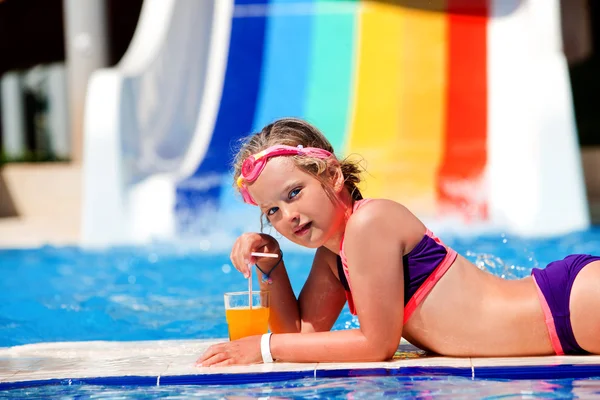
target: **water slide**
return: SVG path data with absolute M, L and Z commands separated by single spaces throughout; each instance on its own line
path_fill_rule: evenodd
M 239 200 L 231 187 L 230 162 L 239 139 L 281 116 L 299 116 L 317 125 L 330 139 L 339 156 L 360 155 L 366 160 L 365 195 L 392 198 L 405 204 L 425 220 L 447 220 L 486 225 L 521 235 L 555 235 L 590 226 L 574 120 L 567 66 L 561 48 L 559 0 L 387 0 L 371 1 L 295 0 L 145 0 L 135 36 L 123 60 L 116 67 L 95 72 L 89 82 L 85 118 L 83 241 L 92 244 L 137 242 L 204 233 L 222 225 L 241 231 L 258 222 L 258 214 Z

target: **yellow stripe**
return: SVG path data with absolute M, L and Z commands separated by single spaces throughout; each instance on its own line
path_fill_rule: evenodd
M 402 16 L 399 7 L 382 3 L 363 3 L 358 19 L 359 42 L 357 48 L 358 56 L 355 101 L 348 143 L 347 154 L 359 153 L 366 161 L 366 167 L 370 175 L 362 186 L 365 195 L 372 197 L 385 196 L 385 189 L 390 186 L 387 178 L 391 167 L 390 160 L 394 158 L 394 152 L 390 151 L 396 142 L 400 124 L 398 110 L 400 106 L 400 53 L 398 49 L 398 42 L 402 29 Z
M 444 0 L 429 0 L 428 6 L 437 7 L 438 11 L 426 11 L 407 7 L 404 12 L 405 17 L 404 32 L 401 43 L 403 59 L 402 78 L 402 98 L 405 99 L 400 110 L 401 124 L 397 155 L 399 162 L 396 181 L 401 182 L 394 197 L 402 201 L 414 211 L 419 213 L 430 214 L 434 211 L 437 197 L 436 192 L 437 176 L 445 144 L 445 131 L 447 75 L 447 21 Z
M 435 187 L 437 171 L 442 153 L 444 121 L 447 58 L 446 53 L 446 14 L 441 12 L 374 2 L 364 4 L 360 14 L 357 79 L 353 116 L 347 153 L 358 153 L 365 158 L 368 173 L 365 177 L 364 194 L 370 197 L 384 197 L 401 201 L 417 212 L 432 213 L 435 203 Z M 427 4 L 437 10 L 444 10 L 443 0 L 432 0 Z

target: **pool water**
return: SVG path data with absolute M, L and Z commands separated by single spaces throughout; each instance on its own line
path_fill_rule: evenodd
M 474 380 L 458 377 L 364 377 L 325 379 L 307 379 L 269 384 L 190 386 L 132 387 L 114 387 L 86 385 L 76 386 L 47 386 L 10 390 L 0 393 L 14 398 L 43 399 L 49 398 L 76 399 L 84 398 L 105 399 L 123 398 L 132 399 L 166 398 L 171 399 L 206 398 L 269 399 L 313 399 L 317 398 L 365 400 L 382 399 L 511 399 L 519 398 L 534 399 L 597 398 L 600 394 L 600 378 L 584 379 L 540 380 Z
M 117 247 L 100 250 L 84 249 L 76 247 L 45 247 L 34 249 L 0 250 L 0 347 L 40 342 L 102 340 L 128 341 L 136 340 L 211 338 L 228 337 L 223 305 L 223 292 L 245 290 L 248 282 L 230 265 L 229 252 L 221 243 L 211 243 L 203 238 L 197 245 L 156 244 L 143 247 Z M 471 236 L 438 233 L 445 242 L 474 262 L 493 273 L 511 279 L 528 275 L 533 267 L 542 267 L 548 263 L 572 253 L 600 254 L 600 228 L 554 238 L 540 239 L 524 239 L 500 233 Z M 373 378 L 384 392 L 390 384 L 399 391 L 398 397 L 411 387 L 427 386 L 450 395 L 453 386 L 483 385 L 487 388 L 497 387 L 498 382 L 477 381 L 466 384 L 459 378 L 435 378 L 428 383 L 419 379 Z M 312 253 L 286 246 L 285 259 L 294 290 L 298 293 L 310 268 Z M 289 394 L 329 390 L 349 394 L 341 380 L 325 380 L 308 381 L 299 387 L 283 388 Z M 595 380 L 566 380 L 558 383 L 544 383 L 543 387 L 581 387 L 597 391 L 599 382 Z M 359 322 L 345 308 L 333 329 L 355 328 Z M 202 397 L 205 389 L 180 387 L 172 392 L 173 396 Z M 510 383 L 528 389 L 513 389 L 536 392 L 543 381 Z M 153 397 L 163 397 L 162 388 L 138 390 L 141 397 L 149 393 Z M 86 391 L 86 387 L 53 389 L 66 391 L 65 396 L 70 397 L 69 390 Z M 245 390 L 263 390 L 264 385 L 256 389 L 249 386 Z M 352 390 L 361 385 L 353 383 Z M 256 393 L 250 396 L 264 396 Z

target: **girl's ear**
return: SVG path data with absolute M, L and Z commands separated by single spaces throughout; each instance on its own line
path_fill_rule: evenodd
M 343 190 L 345 181 L 341 168 L 340 164 L 336 162 L 335 164 L 330 165 L 330 174 L 332 182 L 332 185 L 336 193 L 340 193 Z

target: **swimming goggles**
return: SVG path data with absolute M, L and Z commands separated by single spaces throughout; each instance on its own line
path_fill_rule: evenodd
M 246 158 L 242 164 L 241 172 L 236 182 L 244 201 L 248 204 L 257 205 L 248 191 L 246 184 L 253 182 L 258 178 L 265 167 L 269 157 L 297 155 L 326 159 L 333 155 L 329 151 L 319 148 L 309 147 L 305 148 L 301 145 L 295 146 L 279 145 L 275 145 Z

